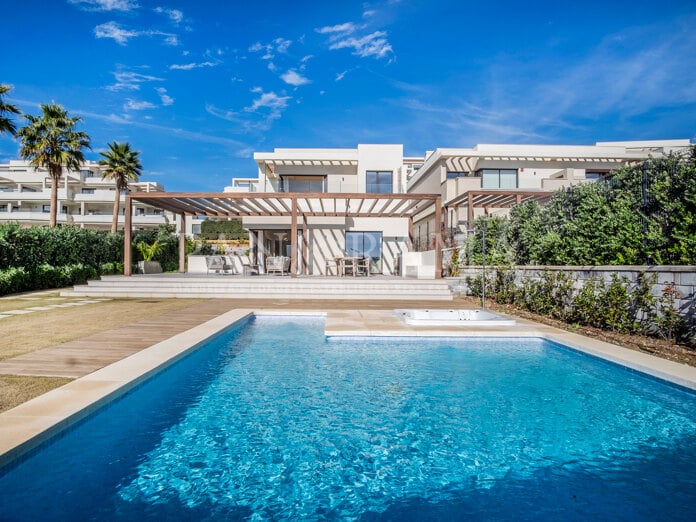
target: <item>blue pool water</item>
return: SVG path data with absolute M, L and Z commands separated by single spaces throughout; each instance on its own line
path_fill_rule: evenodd
M 691 520 L 696 502 L 696 402 L 694 394 L 540 340 L 422 339 L 324 339 L 322 319 L 257 318 L 224 334 L 43 447 L 0 476 L 0 520 L 458 520 L 465 519 L 490 520 Z

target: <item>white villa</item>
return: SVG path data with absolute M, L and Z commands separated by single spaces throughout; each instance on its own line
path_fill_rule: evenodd
M 554 145 L 478 145 L 473 148 L 437 149 L 420 157 L 404 156 L 402 145 L 361 144 L 354 149 L 278 149 L 253 154 L 258 170 L 256 178 L 235 178 L 223 193 L 132 193 L 125 202 L 144 203 L 178 214 L 184 222 L 192 217 L 238 218 L 250 233 L 252 260 L 262 271 L 267 258 L 283 256 L 291 259 L 290 276 L 331 274 L 331 260 L 344 256 L 369 260 L 367 273 L 437 278 L 441 274 L 441 247 L 467 230 L 477 216 L 508 212 L 511 206 L 529 200 L 545 201 L 559 188 L 600 179 L 618 167 L 689 148 L 689 139 L 627 142 L 603 142 L 588 146 Z
M 102 179 L 103 168 L 96 162 L 88 161 L 83 164 L 79 171 L 65 171 L 58 192 L 58 209 L 57 220 L 59 224 L 68 224 L 86 228 L 107 230 L 111 228 L 114 199 L 115 184 L 112 180 Z M 0 223 L 14 222 L 23 225 L 47 225 L 49 221 L 51 186 L 52 182 L 47 170 L 35 168 L 25 161 L 13 160 L 6 164 L 0 164 Z M 137 204 L 133 207 L 132 226 L 138 229 L 157 229 L 159 225 L 174 223 L 174 215 L 145 204 Z M 131 190 L 141 192 L 163 192 L 164 188 L 160 183 L 142 181 L 130 184 Z M 124 226 L 125 195 L 121 194 L 122 203 L 119 227 Z
M 420 156 L 405 156 L 401 144 L 361 144 L 352 149 L 282 148 L 253 154 L 258 169 L 256 178 L 236 178 L 220 193 L 171 193 L 153 181 L 133 183 L 129 195 L 122 195 L 123 207 L 120 222 L 126 230 L 126 262 L 130 257 L 128 238 L 133 229 L 147 229 L 171 222 L 189 235 L 199 229 L 200 219 L 240 219 L 250 235 L 250 262 L 263 273 L 268 257 L 290 259 L 289 275 L 324 275 L 336 272 L 335 259 L 344 257 L 363 260 L 362 273 L 438 278 L 442 267 L 441 249 L 466 234 L 477 216 L 506 213 L 511 206 L 529 200 L 546 201 L 557 189 L 600 179 L 619 167 L 690 148 L 689 139 L 621 142 L 602 142 L 586 146 L 564 145 L 478 145 L 472 148 L 439 148 Z M 106 229 L 110 228 L 115 183 L 102 179 L 101 167 L 95 162 L 86 162 L 79 172 L 66 172 L 59 188 L 59 223 Z M 51 181 L 46 172 L 19 160 L 0 165 L 0 222 L 15 222 L 26 225 L 48 223 Z M 180 262 L 183 271 L 185 263 L 182 238 Z

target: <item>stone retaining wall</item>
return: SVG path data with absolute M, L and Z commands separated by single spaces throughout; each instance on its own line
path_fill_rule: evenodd
M 516 266 L 511 268 L 516 271 L 516 281 L 520 284 L 523 279 L 530 278 L 539 279 L 544 271 L 566 272 L 571 277 L 576 280 L 576 286 L 581 287 L 587 279 L 603 280 L 608 283 L 614 274 L 625 277 L 634 284 L 640 274 L 657 274 L 657 281 L 652 290 L 655 296 L 661 296 L 665 285 L 674 283 L 679 299 L 677 304 L 681 314 L 691 323 L 694 319 L 696 300 L 696 266 L 671 266 L 664 265 L 660 266 Z M 469 295 L 469 290 L 465 278 L 470 277 L 482 276 L 482 266 L 461 267 L 459 276 L 447 278 L 454 295 Z M 486 267 L 487 278 L 495 276 L 496 267 Z

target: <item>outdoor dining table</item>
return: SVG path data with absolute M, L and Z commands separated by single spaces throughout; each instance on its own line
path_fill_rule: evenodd
M 365 261 L 363 258 L 354 256 L 348 256 L 344 257 L 336 257 L 335 259 L 337 266 L 337 274 L 342 277 L 346 276 L 349 272 L 353 277 L 359 275 L 359 270 L 363 264 L 362 268 L 366 268 L 364 266 Z M 365 275 L 369 275 L 369 264 L 368 269 L 364 269 L 363 271 Z

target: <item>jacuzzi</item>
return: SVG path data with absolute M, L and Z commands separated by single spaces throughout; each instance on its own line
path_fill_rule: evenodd
M 483 310 L 457 310 L 435 309 L 400 309 L 394 311 L 405 323 L 411 325 L 432 326 L 514 326 L 517 321 Z

